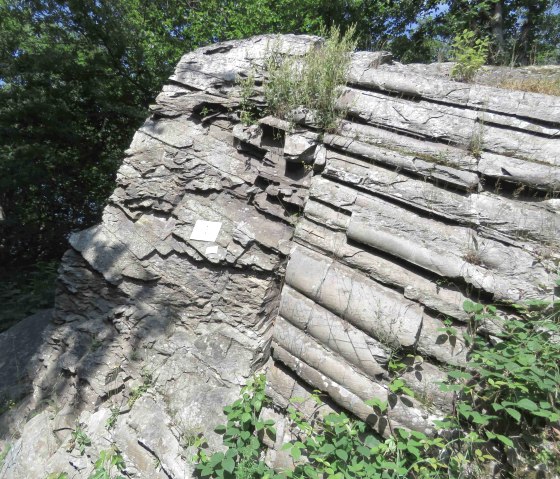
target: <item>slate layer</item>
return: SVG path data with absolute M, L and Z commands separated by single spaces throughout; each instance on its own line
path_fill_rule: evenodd
M 262 84 L 264 59 L 271 48 L 299 56 L 320 42 L 313 36 L 260 37 L 202 48 L 183 57 L 132 142 L 117 176 L 117 185 L 99 225 L 73 235 L 61 266 L 54 321 L 44 332 L 44 343 L 24 367 L 33 393 L 0 418 L 1 443 L 14 443 L 0 473 L 0 478 L 24 478 L 66 471 L 73 477 L 88 477 L 100 451 L 117 444 L 133 478 L 191 478 L 193 467 L 187 440 L 202 432 L 216 448 L 220 439 L 211 430 L 224 420 L 221 407 L 233 401 L 251 374 L 264 368 L 274 405 L 264 413 L 277 421 L 276 447 L 291 435 L 282 412 L 292 397 L 308 396 L 314 388 L 325 392 L 329 408 L 345 408 L 385 435 L 396 425 L 431 433 L 434 420 L 450 410 L 452 397 L 437 388 L 448 365 L 465 365 L 468 353 L 462 337 L 469 319 L 462 306 L 465 298 L 507 302 L 550 297 L 558 258 L 560 159 L 560 102 L 558 98 L 453 82 L 390 61 L 390 54 L 361 52 L 354 54 L 347 85 L 338 102 L 348 115 L 335 132 L 320 133 L 302 119 L 296 127 L 271 116 L 252 126 L 241 125 L 238 110 L 242 92 L 236 81 L 251 74 Z M 416 398 L 390 394 L 389 360 L 397 354 L 410 355 L 408 367 L 402 374 Z M 93 442 L 84 457 L 67 445 L 78 420 Z M 388 419 L 378 418 L 364 401 L 375 398 L 389 401 Z M 290 465 L 285 453 L 275 447 L 268 458 L 279 467 Z M 485 322 L 480 331 L 495 334 L 501 324 Z M 457 337 L 444 333 L 445 321 L 457 331 Z M 112 429 L 106 426 L 113 410 L 118 410 Z M 263 103 L 258 90 L 251 101 Z M 309 401 L 300 407 L 313 414 Z

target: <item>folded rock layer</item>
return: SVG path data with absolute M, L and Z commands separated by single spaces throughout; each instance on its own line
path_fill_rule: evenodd
M 397 425 L 431 434 L 434 421 L 450 410 L 453 398 L 436 387 L 448 365 L 465 365 L 468 351 L 462 337 L 469 319 L 462 306 L 466 299 L 509 302 L 551 297 L 559 254 L 560 104 L 559 98 L 461 83 L 392 62 L 386 53 L 354 53 L 347 84 L 337 103 L 347 115 L 334 132 L 321 133 L 303 121 L 297 125 L 269 116 L 248 127 L 240 123 L 239 106 L 244 100 L 239 80 L 254 75 L 257 86 L 267 79 L 262 67 L 271 51 L 300 56 L 321 43 L 315 36 L 260 36 L 206 47 L 184 56 L 127 151 L 101 223 L 73 235 L 61 265 L 55 310 L 25 323 L 18 329 L 45 329 L 42 344 L 30 344 L 8 360 L 0 392 L 17 396 L 17 407 L 0 417 L 0 447 L 10 445 L 0 478 L 20 479 L 64 472 L 75 478 L 88 478 L 101 451 L 116 447 L 122 452 L 130 478 L 192 478 L 192 439 L 203 433 L 213 449 L 220 446 L 214 427 L 224 421 L 222 407 L 233 401 L 252 373 L 265 369 L 274 406 L 265 412 L 278 421 L 278 436 L 268 459 L 279 468 L 288 464 L 279 446 L 290 435 L 282 411 L 293 397 L 308 396 L 315 388 L 325 393 L 329 407 L 346 409 L 384 435 Z M 414 358 L 401 374 L 415 398 L 390 393 L 390 360 L 397 355 Z M 389 402 L 388 417 L 377 417 L 365 401 L 375 398 Z M 89 439 L 82 455 L 73 431 L 83 430 Z M 501 325 L 486 322 L 481 330 L 492 335 Z M 260 85 L 252 100 L 259 102 Z

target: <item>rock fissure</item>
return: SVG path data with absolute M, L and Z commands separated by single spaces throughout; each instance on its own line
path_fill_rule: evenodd
M 449 366 L 466 364 L 468 351 L 462 337 L 469 319 L 462 306 L 466 299 L 510 302 L 551 297 L 559 252 L 560 104 L 549 97 L 452 82 L 415 67 L 397 64 L 385 53 L 359 52 L 353 55 L 346 86 L 337 103 L 347 114 L 335 131 L 320 134 L 303 111 L 298 125 L 268 115 L 252 126 L 243 125 L 237 112 L 245 100 L 237 80 L 254 75 L 258 95 L 252 99 L 262 108 L 265 57 L 273 49 L 299 57 L 320 41 L 313 36 L 258 37 L 200 49 L 183 57 L 127 151 L 101 224 L 73 235 L 60 267 L 55 312 L 38 313 L 0 336 L 0 393 L 17 399 L 17 406 L 0 416 L 0 446 L 14 444 L 0 470 L 0 478 L 21 479 L 64 471 L 77 478 L 87 478 L 100 451 L 115 446 L 122 452 L 130 478 L 193 478 L 193 464 L 187 461 L 183 440 L 204 434 L 213 450 L 221 446 L 213 428 L 224 421 L 222 407 L 236 399 L 240 389 L 257 370 L 265 369 L 278 430 L 288 434 L 290 421 L 281 414 L 293 397 L 309 397 L 316 388 L 327 396 L 328 407 L 346 409 L 386 436 L 397 426 L 432 434 L 433 421 L 453 409 L 453 395 L 436 388 Z M 416 397 L 391 393 L 391 358 L 412 353 L 415 362 L 399 374 Z M 78 425 L 92 438 L 83 457 L 67 449 L 67 442 Z M 387 418 L 378 417 L 364 401 L 376 398 L 390 403 Z M 273 466 L 283 467 L 286 458 L 278 451 L 269 458 Z M 480 333 L 494 332 L 500 325 L 482 324 Z M 279 450 L 282 438 L 270 445 Z

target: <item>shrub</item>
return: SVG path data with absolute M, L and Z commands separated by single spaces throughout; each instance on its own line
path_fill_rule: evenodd
M 560 419 L 560 303 L 528 302 L 522 305 L 511 305 L 518 312 L 518 319 L 508 320 L 496 346 L 475 334 L 479 323 L 497 315 L 497 308 L 467 301 L 463 308 L 472 316 L 471 328 L 464 338 L 472 349 L 468 368 L 451 370 L 442 389 L 456 393 L 455 412 L 436 424 L 439 433 L 433 438 L 416 431 L 393 428 L 393 435 L 382 439 L 364 423 L 342 412 L 328 414 L 322 419 L 306 417 L 292 405 L 287 410 L 296 438 L 282 447 L 290 452 L 295 465 L 294 470 L 274 471 L 263 462 L 266 448 L 262 440 L 262 433 L 275 434 L 272 422 L 259 419 L 261 408 L 268 400 L 264 393 L 264 376 L 258 376 L 242 390 L 242 397 L 224 410 L 228 419 L 227 425 L 216 428 L 228 450 L 208 456 L 201 448 L 196 458 L 201 476 L 224 479 L 290 478 L 305 479 L 406 479 L 481 478 L 483 464 L 488 461 L 500 461 L 507 477 L 525 477 L 529 469 L 543 469 L 558 474 L 560 470 L 560 449 L 555 445 L 560 434 L 557 424 Z M 388 404 L 379 400 L 366 401 L 376 416 L 384 416 L 389 423 Z M 516 455 L 527 470 L 518 475 L 504 458 Z M 402 379 L 400 385 L 394 380 L 390 389 L 393 394 L 409 393 Z M 403 364 L 393 363 L 393 370 L 400 371 Z M 446 334 L 457 334 L 453 328 L 446 327 Z M 321 403 L 316 394 L 312 398 Z
M 318 128 L 325 130 L 330 130 L 335 127 L 337 120 L 342 114 L 336 107 L 336 101 L 340 93 L 340 89 L 346 84 L 346 76 L 351 57 L 351 53 L 355 48 L 353 37 L 356 29 L 350 28 L 343 36 L 337 27 L 332 27 L 326 36 L 324 43 L 321 47 L 312 48 L 303 58 L 289 57 L 279 53 L 277 48 L 273 48 L 266 61 L 266 67 L 267 79 L 264 86 L 264 95 L 270 113 L 278 117 L 291 121 L 296 110 L 303 108 L 310 110 Z
M 88 479 L 125 479 L 124 475 L 120 474 L 120 473 L 125 471 L 126 467 L 123 457 L 115 447 L 108 450 L 102 450 L 97 460 L 94 465 L 94 470 Z
M 465 29 L 463 32 L 456 35 L 452 44 L 452 58 L 456 63 L 452 69 L 451 76 L 456 80 L 469 82 L 473 80 L 476 73 L 485 63 L 488 53 L 488 49 L 489 43 L 488 39 L 477 38 L 474 32 Z
M 560 472 L 560 449 L 546 446 L 556 443 L 559 434 L 556 426 L 560 418 L 560 304 L 534 300 L 520 305 L 513 305 L 518 314 L 518 319 L 509 319 L 505 324 L 498 343 L 493 345 L 483 338 L 469 335 L 465 338 L 473 347 L 467 370 L 449 372 L 450 381 L 456 383 L 443 387 L 457 393 L 460 400 L 457 404 L 457 414 L 455 426 L 475 434 L 482 440 L 498 441 L 504 452 L 512 451 L 529 467 L 544 465 L 551 471 Z M 464 309 L 472 315 L 472 330 L 476 331 L 478 323 L 485 319 L 496 320 L 497 308 L 467 301 Z
M 273 436 L 277 433 L 273 426 L 273 421 L 261 421 L 259 416 L 263 406 L 267 404 L 268 400 L 265 394 L 265 379 L 262 374 L 253 378 L 241 391 L 241 397 L 232 404 L 224 408 L 228 424 L 216 427 L 216 432 L 223 436 L 223 443 L 228 449 L 224 452 L 217 452 L 210 456 L 206 455 L 204 449 L 200 448 L 194 459 L 198 462 L 196 469 L 202 477 L 209 477 L 223 479 L 241 478 L 246 479 L 276 478 L 280 477 L 265 464 L 263 452 L 265 448 L 262 438 L 262 434 Z

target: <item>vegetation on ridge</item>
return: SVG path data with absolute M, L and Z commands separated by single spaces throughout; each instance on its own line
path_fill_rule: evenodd
M 557 0 L 534 2 L 523 0 L 483 0 L 471 1 L 405 0 L 390 2 L 378 0 L 283 0 L 276 2 L 261 0 L 205 0 L 198 2 L 173 0 L 146 2 L 138 0 L 93 1 L 29 0 L 0 0 L 0 287 L 3 296 L 12 294 L 11 277 L 21 272 L 41 272 L 40 261 L 58 261 L 66 248 L 69 232 L 96 224 L 114 184 L 115 173 L 134 132 L 148 114 L 147 109 L 182 54 L 209 43 L 265 33 L 321 33 L 326 28 L 337 26 L 343 36 L 354 25 L 358 49 L 390 50 L 402 61 L 448 60 L 453 54 L 450 44 L 458 31 L 468 30 L 480 39 L 489 38 L 488 59 L 497 64 L 518 64 L 555 62 L 559 59 L 560 17 Z M 328 95 L 310 99 L 315 102 L 331 101 Z M 326 125 L 333 119 L 323 118 L 319 121 Z M 22 316 L 11 315 L 10 323 Z M 557 91 L 554 85 L 544 93 Z
M 287 413 L 295 439 L 285 444 L 283 449 L 289 451 L 295 465 L 293 470 L 275 471 L 266 464 L 265 434 L 275 440 L 276 432 L 273 421 L 262 419 L 262 409 L 271 403 L 265 394 L 265 376 L 257 376 L 242 390 L 240 399 L 224 409 L 228 423 L 215 429 L 222 437 L 226 451 L 209 454 L 201 446 L 195 458 L 200 476 L 223 479 L 281 479 L 286 478 L 309 479 L 441 479 L 478 478 L 491 472 L 489 468 L 496 467 L 500 477 L 525 478 L 533 471 L 543 470 L 553 474 L 560 474 L 560 452 L 558 448 L 560 411 L 560 304 L 535 301 L 513 306 L 520 317 L 505 323 L 497 345 L 490 344 L 488 339 L 475 336 L 479 324 L 486 319 L 496 320 L 497 308 L 467 301 L 464 307 L 471 317 L 470 332 L 464 338 L 471 349 L 469 365 L 465 368 L 449 370 L 447 381 L 440 385 L 443 391 L 451 391 L 455 394 L 453 414 L 436 423 L 438 432 L 433 436 L 400 428 L 391 428 L 393 434 L 386 438 L 379 437 L 364 422 L 348 416 L 345 412 L 306 416 L 299 409 L 295 398 Z M 374 399 L 366 402 L 372 409 L 371 418 L 384 418 L 390 426 L 389 403 Z M 390 395 L 403 394 L 413 395 L 411 388 L 390 388 Z M 321 406 L 318 394 L 311 397 Z

